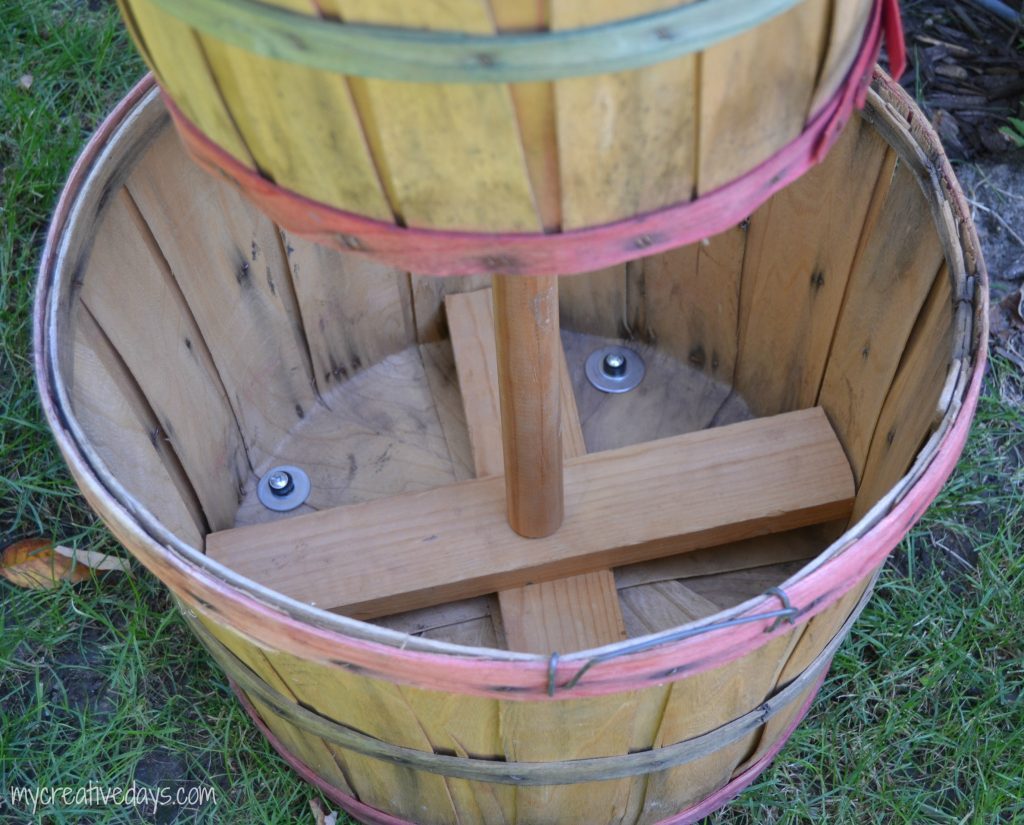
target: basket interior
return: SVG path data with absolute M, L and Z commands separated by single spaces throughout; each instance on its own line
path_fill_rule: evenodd
M 76 210 L 58 314 L 60 376 L 88 444 L 131 496 L 183 542 L 201 550 L 209 532 L 451 484 L 473 476 L 473 461 L 447 323 L 444 295 L 487 287 L 488 278 L 433 278 L 390 269 L 354 254 L 335 253 L 277 228 L 224 183 L 194 168 L 165 117 L 157 112 L 125 139 L 126 146 Z M 826 161 L 767 202 L 739 226 L 692 246 L 560 281 L 562 338 L 587 449 L 594 452 L 818 405 L 824 408 L 850 462 L 858 492 L 850 519 L 613 569 L 628 636 L 670 628 L 738 604 L 785 580 L 869 510 L 902 477 L 938 422 L 958 336 L 953 283 L 932 208 L 910 164 L 865 120 L 855 116 Z M 506 647 L 495 596 L 483 596 L 378 619 L 380 625 L 424 637 L 480 647 Z M 618 341 L 642 354 L 648 373 L 637 390 L 621 395 L 600 394 L 584 377 L 583 362 L 597 347 Z M 262 506 L 254 493 L 261 474 L 279 463 L 301 466 L 310 476 L 312 493 L 301 509 L 280 515 Z

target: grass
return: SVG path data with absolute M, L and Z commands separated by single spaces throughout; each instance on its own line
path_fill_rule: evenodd
M 886 565 L 875 597 L 845 644 L 811 713 L 769 771 L 733 805 L 709 819 L 714 823 L 967 823 L 971 825 L 1024 822 L 1024 458 L 1024 384 L 1011 365 L 997 359 L 990 371 L 974 431 L 956 474 L 923 521 Z M 141 572 L 46 592 L 21 591 L 0 582 L 0 822 L 67 823 L 193 822 L 244 823 L 313 822 L 307 803 L 319 794 L 293 777 L 245 718 L 221 677 L 191 640 L 160 583 Z M 117 550 L 116 543 L 79 498 L 49 434 L 36 401 L 30 362 L 31 291 L 46 224 L 63 180 L 89 133 L 142 71 L 108 3 L 0 0 L 0 140 L 2 231 L 0 247 L 0 543 L 36 533 L 95 549 Z M 49 806 L 34 816 L 6 805 L 10 786 L 129 785 L 133 782 L 204 784 L 217 789 L 217 801 L 179 811 L 171 805 L 153 811 L 111 806 Z M 18 79 L 31 74 L 28 90 Z

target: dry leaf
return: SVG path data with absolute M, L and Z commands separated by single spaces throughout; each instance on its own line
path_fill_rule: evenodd
M 315 825 L 336 825 L 338 816 L 338 813 L 333 811 L 325 815 L 321 802 L 315 798 L 311 798 L 309 803 L 315 819 Z
M 18 84 L 22 89 L 26 91 L 30 89 L 34 81 L 33 75 L 29 74 L 23 74 L 19 79 Z
M 89 579 L 90 569 L 103 571 L 116 570 L 124 572 L 129 569 L 126 561 L 89 550 L 77 550 L 61 546 L 54 546 L 45 539 L 36 537 L 19 541 L 4 548 L 0 560 L 0 575 L 17 586 L 32 589 L 45 589 L 57 587 L 64 580 L 74 584 Z

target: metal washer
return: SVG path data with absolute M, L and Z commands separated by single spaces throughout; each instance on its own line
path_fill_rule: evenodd
M 261 503 L 269 509 L 279 512 L 287 512 L 295 509 L 302 505 L 308 498 L 311 488 L 308 476 L 302 469 L 292 465 L 279 465 L 268 470 L 260 479 L 257 489 L 257 495 Z M 270 477 L 276 472 L 286 472 L 291 476 L 293 488 L 288 494 L 283 496 L 275 495 L 269 484 Z
M 635 351 L 622 346 L 607 346 L 592 352 L 588 357 L 585 364 L 585 374 L 590 383 L 598 390 L 608 393 L 625 393 L 635 388 L 642 380 L 645 374 L 645 364 L 642 357 Z M 620 375 L 612 375 L 604 369 L 604 361 L 609 356 L 621 356 L 625 361 L 625 371 Z

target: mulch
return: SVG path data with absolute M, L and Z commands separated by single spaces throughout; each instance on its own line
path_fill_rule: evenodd
M 1006 131 L 1014 131 L 1009 118 L 1024 119 L 1024 18 L 1015 26 L 968 0 L 922 0 L 901 3 L 908 55 L 908 68 L 900 81 L 925 109 L 951 157 L 957 160 L 972 160 L 1002 156 L 1021 150 Z M 1002 0 L 1005 6 L 1020 14 L 1023 0 Z

